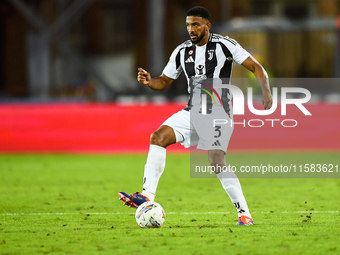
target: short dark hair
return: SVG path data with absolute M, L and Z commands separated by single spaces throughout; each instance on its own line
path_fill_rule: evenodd
M 209 11 L 205 8 L 201 6 L 196 6 L 194 7 L 187 11 L 187 12 L 186 16 L 190 16 L 201 17 L 207 19 L 210 23 L 211 21 L 211 16 Z

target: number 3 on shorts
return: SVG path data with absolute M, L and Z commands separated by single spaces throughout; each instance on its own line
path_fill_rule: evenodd
M 222 126 L 215 126 L 215 132 L 217 132 L 217 134 L 213 137 L 217 138 L 221 136 L 221 129 L 220 131 L 221 127 Z

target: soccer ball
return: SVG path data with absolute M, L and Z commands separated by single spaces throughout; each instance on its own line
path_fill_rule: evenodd
M 148 201 L 149 202 L 145 202 L 138 207 L 135 216 L 137 224 L 142 228 L 160 228 L 164 222 L 166 217 L 164 210 L 161 205 L 156 202 L 152 202 Z

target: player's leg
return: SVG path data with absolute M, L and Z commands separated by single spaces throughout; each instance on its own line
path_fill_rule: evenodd
M 235 207 L 237 211 L 239 220 L 237 224 L 240 225 L 249 225 L 253 224 L 253 220 L 250 213 L 248 208 L 247 203 L 243 194 L 240 182 L 236 175 L 227 167 L 225 160 L 225 152 L 221 150 L 209 150 L 208 155 L 211 166 L 213 166 L 217 169 L 227 169 L 229 171 L 215 172 L 221 183 L 223 187 L 229 196 Z
M 185 148 L 190 147 L 190 116 L 189 112 L 183 110 L 177 113 L 176 113 L 166 120 L 150 137 L 150 146 L 146 164 L 144 168 L 143 193 L 137 192 L 133 194 L 128 194 L 124 192 L 118 193 L 119 198 L 127 205 L 135 207 L 146 201 L 154 201 L 159 180 L 165 168 L 166 154 L 166 147 L 172 144 L 181 142 Z
M 151 134 L 150 141 L 150 145 L 146 163 L 144 168 L 143 189 L 142 193 L 137 192 L 133 194 L 128 194 L 124 192 L 118 192 L 119 199 L 123 201 L 124 204 L 137 208 L 141 203 L 148 201 L 154 201 L 159 180 L 163 172 L 165 167 L 166 155 L 166 147 L 172 144 L 176 143 L 176 136 L 174 130 L 170 127 L 164 124 Z
M 165 167 L 166 157 L 166 148 L 170 145 L 176 143 L 176 138 L 175 131 L 170 127 L 166 125 L 163 125 L 151 135 L 150 140 L 150 145 L 147 159 L 146 164 L 144 168 L 143 189 L 142 194 L 148 198 L 149 200 L 154 201 L 159 180 L 163 172 Z

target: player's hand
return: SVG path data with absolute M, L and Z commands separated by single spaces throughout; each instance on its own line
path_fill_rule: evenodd
M 138 74 L 137 78 L 138 82 L 144 85 L 149 85 L 151 78 L 150 72 L 149 74 L 146 70 L 145 70 L 141 68 L 138 68 Z
M 270 109 L 272 105 L 273 101 L 272 95 L 270 91 L 263 93 L 262 104 L 264 105 L 264 109 Z

